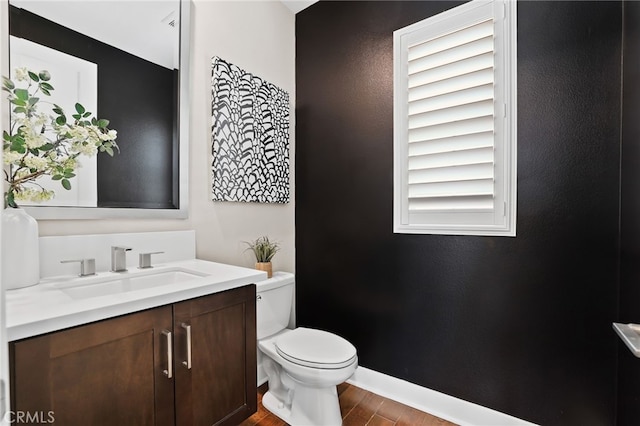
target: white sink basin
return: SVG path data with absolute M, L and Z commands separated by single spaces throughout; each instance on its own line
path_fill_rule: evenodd
M 74 299 L 84 299 L 129 292 L 167 285 L 183 283 L 206 276 L 206 274 L 200 272 L 182 268 L 173 268 L 168 270 L 153 270 L 146 272 L 141 272 L 129 275 L 126 273 L 116 277 L 87 279 L 87 281 L 79 281 L 72 284 L 66 284 L 59 287 L 63 292 Z

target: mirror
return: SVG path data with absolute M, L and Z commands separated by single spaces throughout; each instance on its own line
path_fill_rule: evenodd
M 132 1 L 102 0 L 91 1 L 73 0 L 10 0 L 10 67 L 25 66 L 30 68 L 52 70 L 52 83 L 59 93 L 78 91 L 78 100 L 97 116 L 111 121 L 109 127 L 117 130 L 120 153 L 113 156 L 99 154 L 93 163 L 83 157 L 82 166 L 70 193 L 58 186 L 53 186 L 57 196 L 51 205 L 22 205 L 35 219 L 77 219 L 134 217 L 145 218 L 186 218 L 188 198 L 188 79 L 190 0 L 148 0 Z M 62 70 L 63 79 L 57 79 L 54 70 Z M 67 75 L 79 76 L 67 83 Z M 62 106 L 67 112 L 74 108 Z M 64 89 L 66 83 L 72 90 Z

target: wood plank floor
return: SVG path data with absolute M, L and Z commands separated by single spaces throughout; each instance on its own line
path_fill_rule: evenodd
M 347 383 L 344 383 L 338 386 L 339 401 L 343 420 L 343 426 L 456 426 L 455 424 L 391 400 L 382 397 Z M 258 389 L 258 411 L 239 426 L 286 426 L 286 423 L 265 409 L 262 405 L 262 395 L 267 391 L 266 383 Z

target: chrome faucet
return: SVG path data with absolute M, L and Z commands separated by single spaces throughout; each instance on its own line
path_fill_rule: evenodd
M 84 258 L 86 259 L 68 260 L 64 260 L 59 263 L 71 263 L 80 262 L 80 272 L 79 276 L 82 277 L 88 276 L 95 275 L 95 259 L 91 258 Z
M 111 272 L 127 272 L 126 261 L 126 251 L 130 251 L 132 249 L 128 247 L 116 246 L 111 246 Z
M 165 252 L 159 251 L 158 252 L 140 253 L 139 256 L 139 264 L 138 268 L 141 269 L 154 268 L 151 264 L 151 255 L 159 254 L 163 254 Z

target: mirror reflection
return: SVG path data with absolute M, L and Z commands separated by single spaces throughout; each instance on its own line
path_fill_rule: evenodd
M 179 209 L 180 190 L 179 173 L 179 88 L 180 0 L 125 1 L 10 0 L 10 66 L 50 71 L 55 89 L 50 100 L 71 113 L 75 102 L 79 102 L 95 115 L 110 120 L 109 128 L 117 130 L 120 153 L 113 156 L 99 155 L 90 161 L 84 159 L 79 173 L 72 183 L 72 191 L 66 191 L 54 182 L 41 182 L 55 190 L 56 197 L 48 202 L 50 206 L 167 209 Z

